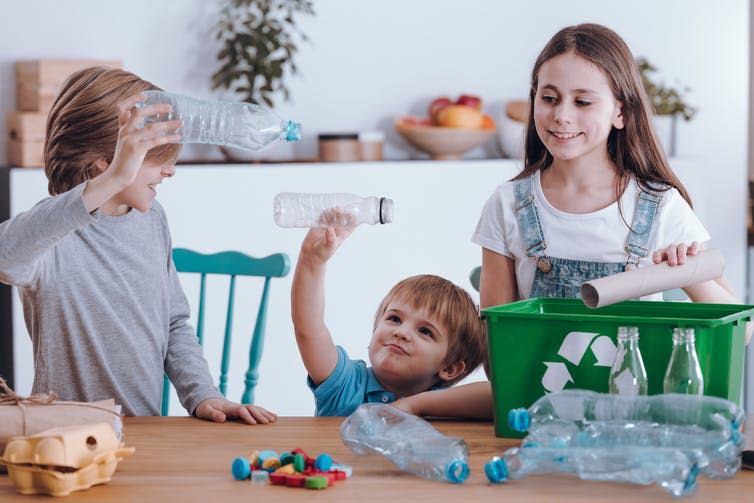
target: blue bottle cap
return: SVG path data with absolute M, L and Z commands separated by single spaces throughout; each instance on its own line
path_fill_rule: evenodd
M 232 463 L 232 474 L 235 480 L 244 480 L 249 478 L 251 473 L 250 465 L 248 459 L 241 457 L 239 457 L 234 459 Z
M 315 461 L 314 466 L 316 469 L 321 471 L 326 472 L 330 470 L 333 463 L 332 457 L 325 453 L 323 453 L 318 455 Z
M 301 138 L 301 124 L 293 121 L 289 120 L 287 124 L 286 131 L 286 141 L 290 142 L 293 141 L 299 141 Z
M 530 423 L 530 416 L 527 409 L 523 408 L 519 408 L 517 409 L 510 409 L 508 416 L 508 424 L 510 428 L 516 431 L 522 432 L 526 432 L 528 430 Z
M 457 459 L 450 462 L 446 468 L 446 476 L 449 481 L 453 483 L 462 483 L 468 478 L 469 474 L 469 469 L 468 464 L 464 461 L 460 459 Z
M 485 473 L 489 481 L 495 483 L 503 483 L 508 477 L 508 472 L 504 460 L 499 457 L 495 456 L 490 461 L 485 464 Z

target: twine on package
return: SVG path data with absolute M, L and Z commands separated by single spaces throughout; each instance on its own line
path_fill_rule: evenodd
M 22 429 L 21 436 L 27 436 L 27 406 L 65 405 L 90 408 L 108 412 L 116 416 L 121 417 L 120 413 L 110 408 L 91 403 L 81 402 L 57 401 L 57 394 L 52 391 L 46 394 L 37 394 L 24 397 L 14 392 L 7 384 L 4 378 L 0 377 L 0 406 L 17 406 L 21 412 L 22 418 Z

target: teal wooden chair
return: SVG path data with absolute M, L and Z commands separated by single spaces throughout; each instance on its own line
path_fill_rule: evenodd
M 254 403 L 254 389 L 258 380 L 258 367 L 262 353 L 266 323 L 270 278 L 286 276 L 290 269 L 290 260 L 287 254 L 278 253 L 262 258 L 255 258 L 236 251 L 228 251 L 212 254 L 202 254 L 185 248 L 174 248 L 172 254 L 176 268 L 179 273 L 200 273 L 200 282 L 199 305 L 197 315 L 197 336 L 201 345 L 204 341 L 204 319 L 206 278 L 208 274 L 229 276 L 229 290 L 221 364 L 221 372 L 218 385 L 220 391 L 225 397 L 227 387 L 233 317 L 236 276 L 264 277 L 264 283 L 249 351 L 249 362 L 244 381 L 245 385 L 241 403 Z M 170 391 L 170 383 L 166 375 L 164 379 L 161 414 L 168 415 Z

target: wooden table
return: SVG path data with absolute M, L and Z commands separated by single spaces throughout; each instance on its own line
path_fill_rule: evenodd
M 471 475 L 465 483 L 458 485 L 431 481 L 400 472 L 386 459 L 377 455 L 359 456 L 352 453 L 341 443 L 339 430 L 342 418 L 282 417 L 273 425 L 249 426 L 238 423 L 217 424 L 187 417 L 140 417 L 125 419 L 126 445 L 136 448 L 136 454 L 122 461 L 110 482 L 72 495 L 61 501 L 126 502 L 244 502 L 267 503 L 279 501 L 391 502 L 497 502 L 599 502 L 674 501 L 661 487 L 582 481 L 569 475 L 534 476 L 500 485 L 488 484 L 482 467 L 493 456 L 516 444 L 516 440 L 495 438 L 492 423 L 477 422 L 435 421 L 434 426 L 445 434 L 463 437 L 469 446 Z M 312 455 L 327 451 L 335 460 L 353 466 L 353 477 L 320 491 L 273 486 L 252 485 L 247 481 L 234 481 L 229 468 L 234 458 L 255 449 L 271 449 L 281 452 L 300 446 Z M 726 482 L 700 477 L 696 495 L 680 501 L 754 501 L 754 472 L 745 470 Z M 0 501 L 6 503 L 36 500 L 54 501 L 48 497 L 18 495 L 6 475 L 0 475 Z

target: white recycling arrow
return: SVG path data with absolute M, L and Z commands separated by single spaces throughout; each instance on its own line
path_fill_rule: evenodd
M 608 336 L 598 336 L 591 345 L 591 349 L 597 361 L 596 361 L 595 366 L 601 366 L 612 367 L 614 362 L 617 351 L 617 347 Z
M 576 366 L 578 366 L 588 347 L 593 338 L 600 335 L 599 333 L 577 332 L 569 332 L 565 337 L 558 352 L 558 354 Z
M 561 362 L 543 362 L 547 367 L 546 371 L 542 378 L 541 382 L 545 390 L 552 392 L 560 391 L 563 390 L 567 382 L 574 382 L 565 364 Z

